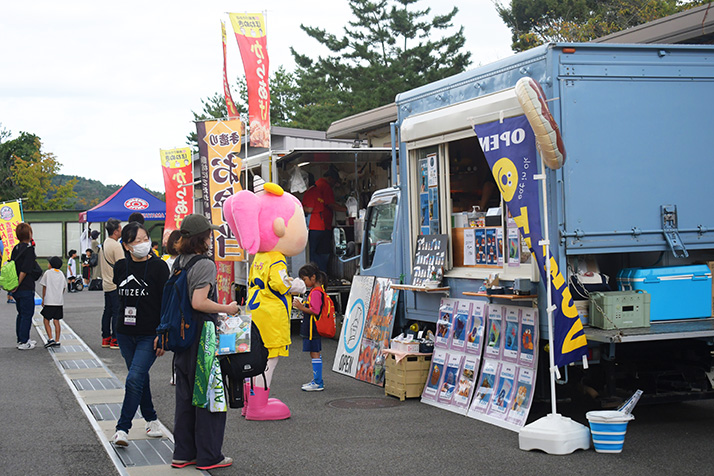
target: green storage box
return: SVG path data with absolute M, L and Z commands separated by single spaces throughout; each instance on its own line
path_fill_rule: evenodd
M 650 308 L 651 296 L 648 292 L 636 291 L 614 291 L 610 292 L 594 292 L 590 294 L 590 302 L 589 317 L 591 326 L 604 329 L 650 327 Z

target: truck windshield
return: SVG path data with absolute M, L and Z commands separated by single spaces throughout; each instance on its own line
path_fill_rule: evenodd
M 377 246 L 386 243 L 391 243 L 393 239 L 394 222 L 396 213 L 397 200 L 396 196 L 375 205 L 369 208 L 366 226 L 367 249 L 363 267 L 367 268 L 371 267 Z

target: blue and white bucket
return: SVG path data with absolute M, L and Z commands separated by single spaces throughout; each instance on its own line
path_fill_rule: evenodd
M 619 411 L 591 411 L 586 414 L 589 423 L 592 437 L 595 450 L 600 453 L 621 453 L 623 446 L 628 422 L 635 418 L 632 414 Z

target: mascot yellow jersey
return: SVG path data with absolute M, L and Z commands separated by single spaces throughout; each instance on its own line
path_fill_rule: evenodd
M 253 321 L 257 324 L 266 348 L 289 346 L 291 342 L 290 335 L 290 319 L 292 300 L 287 294 L 291 284 L 287 272 L 287 265 L 283 254 L 276 251 L 256 253 L 250 272 L 249 281 L 248 306 L 252 314 Z

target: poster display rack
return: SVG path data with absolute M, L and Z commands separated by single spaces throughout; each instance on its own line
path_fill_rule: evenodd
M 435 339 L 435 349 L 421 401 L 427 404 L 496 425 L 516 432 L 524 426 L 532 403 L 537 369 L 538 349 L 538 309 L 489 303 L 466 299 L 442 298 L 440 306 Z

